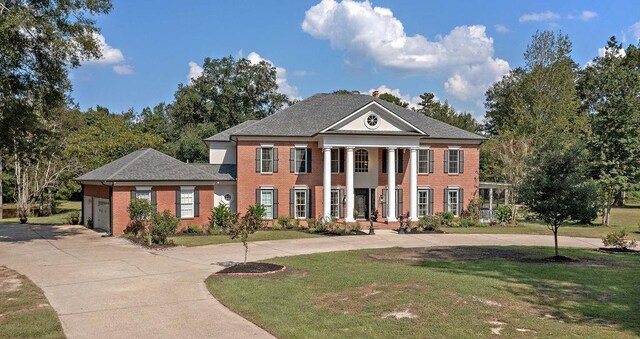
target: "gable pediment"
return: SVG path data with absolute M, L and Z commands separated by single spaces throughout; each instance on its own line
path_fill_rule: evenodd
M 351 131 L 361 133 L 369 133 L 373 134 L 380 133 L 398 132 L 415 133 L 424 134 L 423 132 L 397 115 L 375 102 L 372 102 L 352 113 L 336 123 L 322 131 L 321 133 L 342 132 L 346 132 Z

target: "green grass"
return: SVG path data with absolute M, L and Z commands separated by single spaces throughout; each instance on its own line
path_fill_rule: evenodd
M 640 240 L 640 207 L 625 207 L 612 209 L 611 226 L 602 226 L 599 219 L 595 221 L 593 225 L 584 225 L 570 224 L 562 226 L 559 231 L 560 236 L 588 237 L 597 238 L 601 238 L 607 234 L 615 231 L 626 230 L 629 239 Z M 467 228 L 455 227 L 446 227 L 442 228 L 446 233 L 480 234 L 531 234 L 552 235 L 552 232 L 544 224 L 520 221 L 517 226 L 501 226 L 497 225 L 484 227 L 471 227 Z
M 0 316 L 0 338 L 65 338 L 60 322 L 56 313 L 49 304 L 41 289 L 27 278 L 3 266 L 0 266 Z
M 28 217 L 28 224 L 67 224 L 72 212 L 76 211 L 81 212 L 81 201 L 61 201 L 58 207 L 59 213 L 50 216 L 40 217 Z M 0 224 L 19 223 L 19 218 L 8 218 L 6 219 L 1 219 Z
M 288 273 L 257 277 L 210 277 L 206 282 L 211 293 L 227 307 L 280 338 L 375 338 L 428 337 L 432 338 L 493 337 L 491 329 L 500 328 L 502 337 L 547 337 L 630 338 L 640 336 L 640 258 L 636 255 L 605 254 L 590 250 L 561 249 L 562 255 L 591 260 L 591 266 L 533 262 L 512 255 L 519 252 L 526 257 L 542 258 L 554 255 L 551 248 L 496 247 L 439 249 L 446 255 L 435 256 L 429 252 L 413 257 L 404 249 L 377 249 L 276 258 L 268 261 L 288 266 Z M 383 319 L 384 313 L 407 310 L 418 317 L 413 319 Z M 370 255 L 387 256 L 386 260 L 373 259 Z M 419 260 L 401 261 L 402 256 Z M 521 333 L 517 329 L 535 331 Z M 467 257 L 458 257 L 467 251 Z
M 178 236 L 170 237 L 169 239 L 178 245 L 189 246 L 187 247 L 197 246 L 228 243 L 237 243 L 241 242 L 240 239 L 232 239 L 227 235 L 207 235 L 203 236 Z M 281 231 L 259 231 L 249 236 L 249 241 L 281 240 L 286 239 L 296 239 L 322 237 L 320 235 L 312 234 L 296 231 L 288 231 L 285 230 Z

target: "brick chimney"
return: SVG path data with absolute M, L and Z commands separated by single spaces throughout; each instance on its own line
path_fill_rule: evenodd
M 378 97 L 379 95 L 379 91 L 375 90 L 374 92 L 373 90 L 372 96 L 374 97 Z

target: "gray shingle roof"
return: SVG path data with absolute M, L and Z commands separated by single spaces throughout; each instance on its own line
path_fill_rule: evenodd
M 155 150 L 150 148 L 138 150 L 79 177 L 75 180 L 82 181 L 103 181 L 107 182 L 136 181 L 219 181 L 234 180 L 235 176 L 235 166 L 231 169 L 220 165 L 198 164 L 188 164 Z
M 247 120 L 237 125 L 208 138 L 204 139 L 204 141 L 230 141 L 230 136 L 237 133 L 259 121 L 260 120 Z
M 447 139 L 463 139 L 484 140 L 482 136 L 463 130 L 440 121 L 369 95 L 349 94 L 317 94 L 313 96 L 295 104 L 261 120 L 252 123 L 237 130 L 229 132 L 228 136 L 277 136 L 310 137 L 315 135 L 357 110 L 374 101 L 399 116 L 419 129 L 426 134 L 428 138 Z M 228 130 L 217 135 L 230 131 Z

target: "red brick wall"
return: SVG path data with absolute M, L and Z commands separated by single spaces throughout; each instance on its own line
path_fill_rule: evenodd
M 272 186 L 278 190 L 278 215 L 289 215 L 289 190 L 295 185 L 306 185 L 313 189 L 314 209 L 314 216 L 319 217 L 322 213 L 322 182 L 323 160 L 322 149 L 318 148 L 316 142 L 298 142 L 244 141 L 240 140 L 237 147 L 238 161 L 237 187 L 238 193 L 237 212 L 244 213 L 249 205 L 255 204 L 255 191 L 260 185 Z M 454 175 L 444 173 L 444 151 L 450 146 L 446 144 L 429 144 L 434 153 L 434 174 L 418 174 L 418 186 L 429 186 L 434 189 L 434 212 L 440 212 L 443 208 L 443 190 L 449 185 L 457 185 L 464 189 L 465 209 L 470 200 L 477 196 L 479 176 L 479 145 L 460 145 L 464 152 L 464 173 Z M 296 144 L 307 144 L 313 153 L 312 173 L 299 175 L 289 172 L 289 150 Z M 255 173 L 255 161 L 256 149 L 263 143 L 273 144 L 274 148 L 278 149 L 279 161 L 278 173 L 268 174 Z M 410 158 L 410 153 L 408 149 L 398 149 L 397 152 L 404 151 L 403 159 L 404 165 L 403 173 L 396 173 L 396 184 L 403 188 L 403 209 L 402 213 L 406 214 L 410 207 L 409 175 L 407 171 Z M 377 189 L 378 198 L 387 184 L 388 173 L 382 173 L 382 166 L 378 165 L 378 172 L 379 183 Z M 340 185 L 344 188 L 346 181 L 345 173 L 332 174 L 332 186 Z M 381 217 L 382 207 L 378 200 L 378 208 Z M 377 158 L 382 161 L 382 148 Z
M 109 199 L 109 188 L 108 186 L 100 185 L 83 185 L 83 189 L 84 195 L 94 197 Z
M 112 207 L 113 215 L 113 235 L 122 235 L 130 220 L 127 209 L 131 199 L 131 191 L 136 189 L 132 186 L 113 186 L 113 193 Z M 181 218 L 181 222 L 178 231 L 184 230 L 190 224 L 200 226 L 208 224 L 213 206 L 214 192 L 213 186 L 196 186 L 199 192 L 199 217 L 191 218 Z M 151 190 L 156 191 L 157 211 L 161 212 L 167 209 L 175 216 L 176 210 L 176 190 L 180 190 L 180 186 L 153 186 Z

